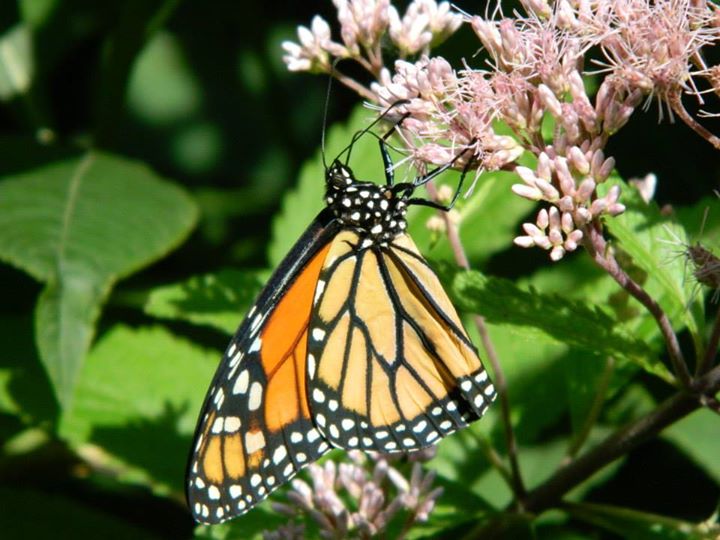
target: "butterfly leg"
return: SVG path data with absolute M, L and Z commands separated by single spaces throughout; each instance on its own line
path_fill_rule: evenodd
M 395 132 L 399 125 L 401 125 L 404 120 L 410 116 L 410 112 L 406 112 L 383 136 L 378 139 L 379 144 L 384 166 L 386 181 L 386 185 L 390 186 L 394 185 L 394 165 L 391 157 L 388 151 L 388 146 L 387 139 Z
M 472 158 L 467 161 L 464 167 L 456 190 L 452 199 L 449 204 L 445 205 L 424 199 L 418 198 L 413 198 L 408 201 L 411 204 L 426 206 L 440 210 L 449 211 L 454 205 L 462 189 L 463 182 L 470 167 L 474 162 Z M 416 178 L 412 185 L 417 187 L 425 184 L 433 179 L 448 169 L 462 156 L 470 149 L 467 146 L 463 151 L 459 153 L 449 162 L 431 171 L 423 176 Z M 475 141 L 471 141 L 471 144 Z

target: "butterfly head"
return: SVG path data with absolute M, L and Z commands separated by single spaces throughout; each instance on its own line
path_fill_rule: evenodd
M 348 166 L 336 160 L 326 171 L 326 202 L 340 222 L 345 226 L 356 230 L 362 237 L 370 239 L 374 243 L 386 242 L 405 232 L 407 225 L 405 216 L 407 211 L 407 197 L 405 192 L 399 192 L 387 186 L 381 186 L 371 182 L 361 182 L 357 180 Z

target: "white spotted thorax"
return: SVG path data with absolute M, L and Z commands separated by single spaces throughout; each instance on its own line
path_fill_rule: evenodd
M 406 231 L 407 193 L 399 193 L 390 186 L 383 186 L 370 182 L 360 182 L 356 180 L 350 168 L 336 160 L 326 172 L 326 202 L 340 222 L 345 226 L 353 229 L 364 238 L 369 239 L 374 245 L 387 242 Z

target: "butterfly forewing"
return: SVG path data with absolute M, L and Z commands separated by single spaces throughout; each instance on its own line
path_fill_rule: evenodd
M 306 393 L 308 327 L 317 283 L 334 232 L 332 223 L 328 224 L 327 214 L 321 214 L 300 240 L 270 280 L 226 351 L 205 402 L 189 466 L 187 490 L 188 501 L 195 518 L 203 523 L 218 523 L 247 511 L 307 464 L 315 460 L 330 448 L 313 425 Z
M 310 407 L 318 429 L 334 446 L 391 452 L 418 449 L 436 443 L 440 438 L 480 417 L 494 397 L 494 390 L 480 361 L 439 281 L 407 235 L 400 234 L 390 243 L 365 244 L 355 232 L 345 230 L 333 240 L 321 274 L 310 326 L 308 367 Z

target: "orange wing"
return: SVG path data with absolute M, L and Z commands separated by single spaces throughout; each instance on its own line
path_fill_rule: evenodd
M 312 253 L 292 251 L 268 284 L 228 348 L 208 393 L 196 434 L 193 453 L 189 464 L 187 490 L 188 503 L 196 520 L 205 523 L 218 523 L 246 512 L 308 463 L 314 461 L 330 448 L 312 424 L 306 394 L 306 361 L 309 319 L 318 278 L 330 245 L 326 242 Z M 311 245 L 305 236 L 297 246 Z M 316 244 L 323 242 L 313 235 L 310 240 Z
M 353 232 L 343 231 L 334 239 L 321 276 L 317 299 L 311 324 L 308 366 L 310 377 L 309 392 L 313 417 L 320 432 L 335 446 L 392 452 L 422 448 L 438 442 L 440 438 L 481 417 L 495 396 L 495 391 L 450 301 L 436 276 L 407 235 L 400 235 L 388 246 L 374 245 L 364 248 L 359 237 Z

